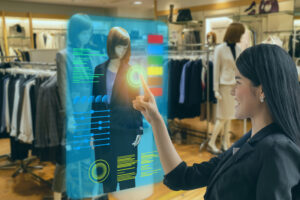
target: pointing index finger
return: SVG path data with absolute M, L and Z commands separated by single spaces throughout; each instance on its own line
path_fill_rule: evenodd
M 149 88 L 142 75 L 140 75 L 141 82 L 144 90 L 145 96 L 146 97 L 150 97 L 151 96 L 151 92 Z

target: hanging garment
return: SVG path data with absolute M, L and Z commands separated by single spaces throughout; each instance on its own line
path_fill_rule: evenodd
M 53 38 L 49 33 L 41 32 L 39 33 L 37 33 L 37 37 L 36 41 L 37 49 L 49 49 L 53 48 Z
M 181 74 L 180 85 L 180 89 L 179 87 L 180 91 L 179 98 L 179 103 L 183 104 L 185 99 L 185 81 L 187 68 L 191 66 L 192 62 L 193 61 L 188 61 L 188 62 L 184 64 L 183 69 Z
M 190 45 L 197 44 L 201 43 L 200 35 L 200 31 L 192 28 L 186 28 L 182 30 L 183 36 L 183 45 L 186 45 L 184 49 L 187 50 L 200 50 L 200 46 L 187 46 Z
M 8 100 L 8 94 L 9 90 L 8 92 L 9 79 L 8 79 L 5 85 L 5 99 L 6 103 L 5 108 L 5 120 L 6 132 L 9 133 L 10 131 L 10 121 L 9 108 L 9 104 L 10 104 Z
M 17 114 L 20 97 L 19 99 L 20 92 L 19 94 L 20 86 L 19 88 L 20 82 L 20 80 L 18 79 L 15 84 L 14 96 L 13 107 L 12 117 L 11 130 L 10 135 L 13 137 L 17 136 Z
M 168 118 L 171 119 L 175 118 L 181 115 L 182 110 L 181 109 L 182 105 L 178 103 L 179 95 L 180 80 L 184 64 L 189 61 L 186 59 L 178 60 L 174 60 L 170 59 L 168 63 L 168 78 L 169 76 L 168 85 Z
M 169 101 L 168 106 L 169 109 L 168 118 L 191 118 L 200 115 L 201 109 L 201 103 L 207 99 L 204 96 L 205 85 L 202 84 L 202 73 L 203 67 L 202 60 L 191 61 L 187 60 L 170 60 L 168 64 L 169 66 L 169 92 L 168 97 Z M 204 82 L 206 81 L 205 76 L 203 78 L 205 79 Z M 179 101 L 175 102 L 177 98 Z M 212 88 L 209 89 L 212 91 Z
M 32 114 L 31 110 L 32 112 L 30 97 L 30 91 L 31 87 L 35 84 L 35 80 L 34 79 L 26 83 L 24 91 L 24 95 L 22 105 L 22 110 L 19 134 L 18 139 L 23 142 L 31 144 L 34 139 L 33 132 Z
M 7 98 L 7 85 L 9 82 L 9 78 L 7 77 L 5 77 L 3 83 L 3 92 L 2 101 L 1 118 L 1 132 L 4 132 L 5 131 L 7 127 L 6 126 L 6 115 L 7 117 L 6 113 L 7 101 L 8 103 Z
M 36 119 L 35 130 L 36 128 L 35 139 L 35 147 L 39 148 L 50 147 L 60 146 L 62 129 L 61 126 L 62 121 L 59 114 L 60 109 L 59 107 L 59 102 L 56 89 L 57 85 L 57 79 L 56 75 L 51 77 L 41 85 L 38 94 L 37 104 Z

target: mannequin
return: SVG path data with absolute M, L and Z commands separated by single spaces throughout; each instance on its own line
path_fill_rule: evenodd
M 241 37 L 244 33 L 245 29 L 243 25 L 239 23 L 231 23 L 225 32 L 224 42 L 215 48 L 214 63 L 214 90 L 215 96 L 218 100 L 217 107 L 217 113 L 216 118 L 217 118 L 212 135 L 208 143 L 207 150 L 214 154 L 218 154 L 222 152 L 216 147 L 216 139 L 220 132 L 223 131 L 223 137 L 221 143 L 221 147 L 222 151 L 226 151 L 230 145 L 230 133 L 229 135 L 231 119 L 234 119 L 234 110 L 235 102 L 234 98 L 230 93 L 232 88 L 235 84 L 235 72 L 236 66 L 235 61 L 241 53 L 240 49 L 236 43 L 240 42 Z
M 103 192 L 106 193 L 115 192 L 119 183 L 120 190 L 135 188 L 135 178 L 137 171 L 137 163 L 131 165 L 131 170 L 125 170 L 126 174 L 135 174 L 128 179 L 123 180 L 118 177 L 118 172 L 121 168 L 118 164 L 119 159 L 128 155 L 133 156 L 133 159 L 137 160 L 137 155 L 138 145 L 140 141 L 143 130 L 142 116 L 138 111 L 134 110 L 131 103 L 134 98 L 139 95 L 139 88 L 134 88 L 128 84 L 127 75 L 128 70 L 130 67 L 128 63 L 130 58 L 131 51 L 129 35 L 126 30 L 120 27 L 112 27 L 108 35 L 107 44 L 107 53 L 109 58 L 110 59 L 96 67 L 94 73 L 97 74 L 105 74 L 94 79 L 93 90 L 93 96 L 99 96 L 97 95 L 107 96 L 107 99 L 103 102 L 92 104 L 92 110 L 97 111 L 106 110 L 110 109 L 109 125 L 109 129 L 105 130 L 111 133 L 108 135 L 101 135 L 102 131 L 97 129 L 99 117 L 102 116 L 101 112 L 96 112 L 92 114 L 92 127 L 94 136 L 93 136 L 95 156 L 95 160 L 103 160 L 107 162 L 110 170 L 107 176 L 104 180 L 98 180 L 103 186 Z M 103 172 L 103 168 L 97 168 L 98 177 L 100 177 Z M 109 145 L 101 146 L 103 138 L 105 137 Z
M 209 46 L 215 46 L 216 44 L 216 39 L 217 41 L 216 34 L 213 32 L 208 32 L 206 38 L 207 36 L 207 42 Z

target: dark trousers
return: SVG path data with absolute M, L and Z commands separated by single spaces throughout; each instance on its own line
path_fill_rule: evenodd
M 122 133 L 115 133 L 113 130 L 111 133 L 111 148 L 105 152 L 96 150 L 95 154 L 96 156 L 96 160 L 100 159 L 104 160 L 108 163 L 109 167 L 109 174 L 107 178 L 103 182 L 103 189 L 104 193 L 108 193 L 113 192 L 117 190 L 117 185 L 119 182 L 120 190 L 122 190 L 136 187 L 135 186 L 135 177 L 137 172 L 137 154 L 138 156 L 137 147 L 133 147 L 132 144 L 134 142 L 136 135 L 130 134 L 123 129 Z M 121 167 L 120 162 L 118 167 L 118 157 L 123 156 L 127 156 L 127 155 L 131 156 L 136 162 L 130 166 L 128 166 L 128 169 L 124 170 L 125 168 Z M 118 173 L 120 176 L 120 169 L 125 174 L 133 174 L 130 179 L 118 181 Z M 98 176 L 103 173 L 102 168 L 97 168 L 97 172 Z

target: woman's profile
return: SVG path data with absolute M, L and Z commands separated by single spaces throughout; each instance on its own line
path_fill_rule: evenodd
M 145 95 L 137 97 L 133 102 L 134 108 L 140 111 L 151 124 L 160 158 L 165 173 L 164 184 L 173 190 L 189 190 L 203 187 L 207 187 L 204 199 L 209 200 L 291 200 L 300 199 L 300 89 L 295 64 L 290 56 L 281 48 L 275 45 L 263 44 L 246 49 L 237 60 L 237 68 L 235 74 L 236 84 L 232 90 L 232 94 L 237 102 L 235 109 L 236 118 L 242 119 L 251 118 L 252 129 L 222 154 L 206 162 L 196 163 L 191 166 L 187 166 L 177 153 L 171 141 L 166 127 L 163 120 L 158 111 L 154 97 L 146 84 L 142 79 Z

